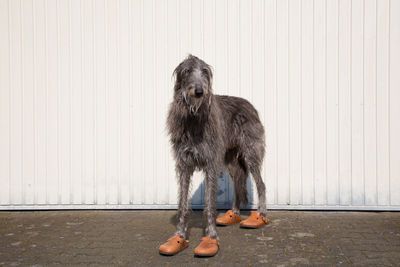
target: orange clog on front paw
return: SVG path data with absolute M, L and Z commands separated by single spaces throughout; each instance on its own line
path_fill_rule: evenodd
M 194 252 L 195 256 L 207 257 L 213 256 L 218 252 L 219 248 L 219 243 L 217 240 L 207 236 L 205 237 L 203 237 L 201 243 L 195 248 Z
M 222 225 L 224 226 L 233 224 L 237 223 L 241 221 L 241 219 L 239 215 L 234 213 L 233 212 L 232 210 L 228 210 L 223 216 L 216 219 L 216 224 L 218 225 Z
M 245 228 L 258 228 L 266 224 L 268 224 L 269 220 L 265 217 L 261 215 L 258 211 L 253 211 L 248 219 L 245 220 L 240 223 L 240 227 Z
M 165 243 L 163 244 L 159 247 L 159 253 L 165 255 L 174 255 L 179 252 L 188 247 L 189 241 L 182 238 L 178 235 L 176 235 L 172 237 Z

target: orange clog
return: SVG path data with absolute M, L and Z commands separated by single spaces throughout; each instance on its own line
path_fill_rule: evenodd
M 217 240 L 207 236 L 205 236 L 204 238 L 203 236 L 201 243 L 195 248 L 194 252 L 195 256 L 208 257 L 213 256 L 218 252 L 219 248 L 219 243 Z
M 163 255 L 174 255 L 179 252 L 188 247 L 189 243 L 189 241 L 187 240 L 185 240 L 178 235 L 176 235 L 172 237 L 165 243 L 163 244 L 159 247 L 159 253 Z
M 253 211 L 250 216 L 250 217 L 240 223 L 240 227 L 245 228 L 258 228 L 264 225 L 269 223 L 269 220 L 265 217 L 261 215 L 258 211 Z
M 221 225 L 223 226 L 235 224 L 241 221 L 241 219 L 239 215 L 234 213 L 233 212 L 232 210 L 228 210 L 223 216 L 216 219 L 216 223 L 217 225 Z

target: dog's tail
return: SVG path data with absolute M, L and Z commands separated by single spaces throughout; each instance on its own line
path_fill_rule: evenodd
M 247 181 L 248 173 L 246 165 L 243 159 L 239 157 L 239 158 L 232 162 L 232 166 L 230 170 L 230 173 L 233 181 L 235 194 L 235 198 L 237 199 L 239 207 L 241 204 L 244 208 L 248 203 L 248 195 L 246 183 Z

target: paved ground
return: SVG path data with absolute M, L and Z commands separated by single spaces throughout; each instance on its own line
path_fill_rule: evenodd
M 253 266 L 263 264 L 287 266 L 292 265 L 374 265 L 378 266 L 389 265 L 400 265 L 400 213 L 390 212 L 312 212 L 286 211 L 270 211 L 268 216 L 271 220 L 270 224 L 261 229 L 240 229 L 238 225 L 218 228 L 221 246 L 218 254 L 212 258 L 197 258 L 193 256 L 193 249 L 199 244 L 202 234 L 202 212 L 194 211 L 191 217 L 189 233 L 190 246 L 179 254 L 172 257 L 158 255 L 158 246 L 169 238 L 174 231 L 175 211 L 38 211 L 36 212 L 0 212 L 0 265 L 42 266 L 57 265 L 115 265 L 138 266 L 149 265 L 153 266 L 164 265 L 170 266 L 194 264 L 201 266 L 215 266 L 223 264 L 242 266 Z M 248 217 L 249 211 L 243 211 L 243 218 Z

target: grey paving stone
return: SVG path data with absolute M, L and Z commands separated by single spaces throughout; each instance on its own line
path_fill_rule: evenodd
M 250 266 L 261 265 L 284 266 L 296 266 L 319 265 L 323 266 L 344 265 L 360 265 L 395 266 L 400 264 L 400 213 L 392 212 L 327 212 L 295 211 L 269 211 L 270 224 L 260 229 L 242 229 L 237 225 L 218 228 L 221 246 L 217 255 L 212 258 L 195 258 L 192 252 L 200 241 L 203 233 L 202 211 L 192 211 L 188 232 L 190 244 L 187 249 L 172 257 L 158 255 L 158 246 L 167 240 L 174 232 L 176 220 L 174 211 L 70 211 L 0 212 L 0 266 L 55 266 L 59 265 L 88 266 L 108 266 L 112 265 L 139 266 L 183 266 L 187 265 L 200 266 L 219 266 L 227 263 L 231 266 Z M 250 211 L 243 211 L 242 218 L 248 217 Z

